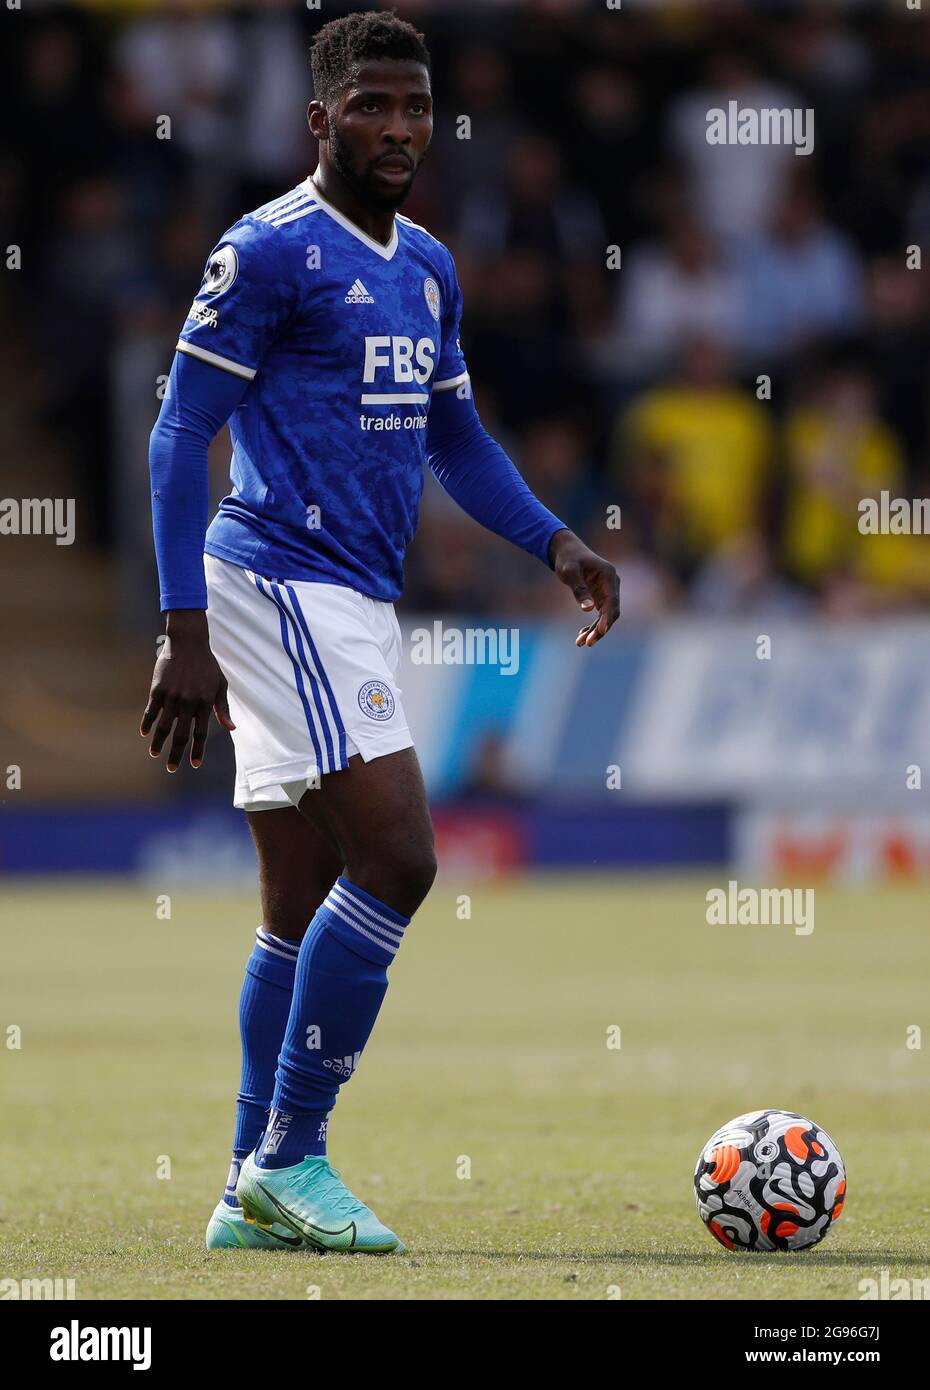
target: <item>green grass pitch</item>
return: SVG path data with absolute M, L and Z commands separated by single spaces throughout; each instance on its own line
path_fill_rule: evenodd
M 357 1076 L 345 1087 L 331 1123 L 331 1156 L 349 1184 L 408 1242 L 409 1256 L 381 1258 L 280 1252 L 205 1252 L 202 1235 L 226 1175 L 238 1065 L 236 999 L 259 908 L 253 891 L 206 894 L 174 888 L 169 921 L 156 913 L 157 885 L 39 884 L 5 888 L 0 1013 L 0 1277 L 74 1279 L 77 1298 L 146 1299 L 635 1299 L 859 1298 L 862 1278 L 928 1278 L 928 1052 L 906 1047 L 907 1027 L 926 1024 L 929 948 L 925 892 L 907 888 L 872 893 L 817 890 L 815 932 L 806 938 L 785 927 L 708 927 L 704 891 L 727 880 L 723 872 L 690 877 L 543 876 L 471 885 L 471 917 L 457 915 L 462 884 L 439 880 L 391 969 L 391 989 Z M 768 1106 L 798 1109 L 828 1129 L 846 1160 L 849 1188 L 845 1212 L 826 1242 L 807 1254 L 733 1255 L 718 1247 L 696 1217 L 691 1176 L 699 1150 L 714 1129 L 741 1111 Z M 621 1049 L 606 1046 L 611 1025 L 621 1028 Z

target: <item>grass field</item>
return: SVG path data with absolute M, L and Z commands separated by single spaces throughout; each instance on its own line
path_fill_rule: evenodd
M 331 1123 L 332 1158 L 348 1182 L 406 1240 L 410 1255 L 390 1258 L 204 1250 L 202 1233 L 225 1179 L 238 1065 L 236 998 L 258 911 L 255 895 L 173 893 L 171 921 L 157 920 L 154 887 L 98 884 L 6 888 L 0 985 L 0 1040 L 12 1024 L 22 1028 L 21 1050 L 0 1047 L 0 1277 L 74 1279 L 77 1298 L 320 1299 L 606 1299 L 612 1286 L 623 1299 L 858 1298 L 863 1277 L 928 1278 L 928 1052 L 905 1048 L 907 1026 L 926 1023 L 930 953 L 925 892 L 905 889 L 870 895 L 817 890 L 816 930 L 806 938 L 785 927 L 708 927 L 704 891 L 727 875 L 694 878 L 552 877 L 473 886 L 471 920 L 457 920 L 458 885 L 438 882 L 391 969 L 391 989 L 358 1075 L 345 1088 Z M 769 1105 L 807 1112 L 833 1135 L 847 1161 L 849 1200 L 835 1232 L 808 1254 L 732 1255 L 717 1246 L 696 1217 L 691 1181 L 697 1153 L 714 1128 L 738 1113 Z M 622 1028 L 621 1050 L 605 1046 L 610 1024 Z M 457 1176 L 461 1156 L 470 1159 L 471 1178 Z M 171 1178 L 156 1176 L 166 1155 Z

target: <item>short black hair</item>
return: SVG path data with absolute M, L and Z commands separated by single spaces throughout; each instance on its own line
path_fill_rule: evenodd
M 415 61 L 430 69 L 430 59 L 424 36 L 394 12 L 365 11 L 351 14 L 326 23 L 315 35 L 310 52 L 315 100 L 327 103 L 351 81 L 357 68 L 366 61 L 386 59 Z

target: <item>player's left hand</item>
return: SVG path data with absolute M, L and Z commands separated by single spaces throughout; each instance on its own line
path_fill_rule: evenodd
M 589 549 L 575 534 L 566 529 L 555 533 L 550 543 L 549 558 L 557 577 L 571 589 L 582 610 L 589 612 L 596 609 L 598 614 L 595 620 L 580 630 L 576 638 L 576 647 L 591 647 L 601 640 L 619 616 L 619 577 L 614 566 Z

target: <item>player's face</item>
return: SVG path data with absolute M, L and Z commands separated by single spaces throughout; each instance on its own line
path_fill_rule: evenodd
M 373 209 L 398 208 L 407 197 L 432 135 L 432 102 L 428 72 L 424 66 L 414 62 L 385 60 L 367 63 L 359 69 L 353 82 L 344 90 L 329 123 L 329 155 L 339 174 L 365 205 Z

